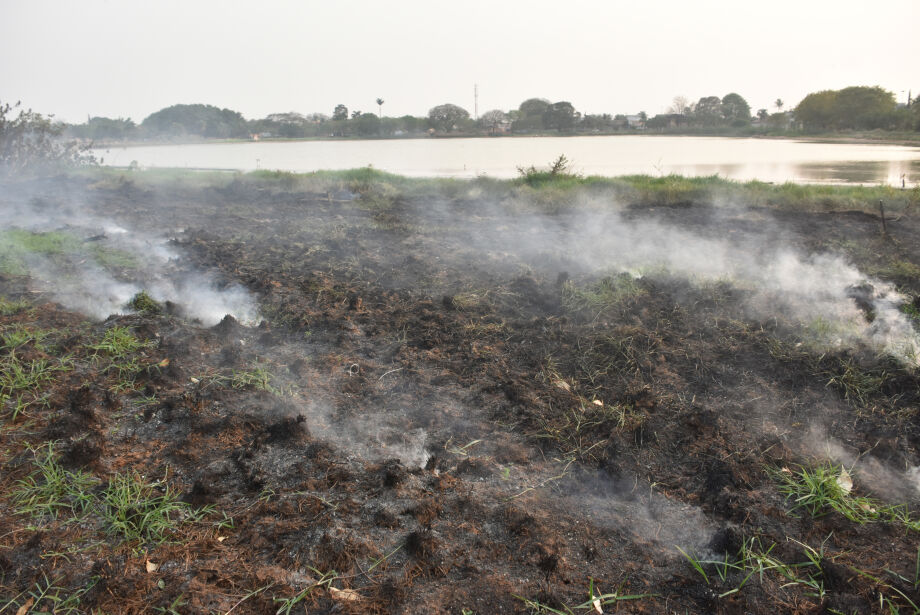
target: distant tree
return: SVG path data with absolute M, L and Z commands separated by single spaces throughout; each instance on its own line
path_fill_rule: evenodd
M 769 112 L 766 108 L 762 108 L 758 110 L 757 114 L 758 120 L 759 118 L 762 122 L 763 121 L 767 120 L 769 116 Z
M 426 121 L 425 119 L 409 115 L 405 115 L 398 118 L 402 129 L 410 133 L 423 131 L 425 127 Z
M 374 136 L 379 135 L 381 127 L 381 121 L 380 117 L 371 113 L 362 113 L 356 120 L 356 126 L 355 128 L 358 134 L 362 136 Z
M 521 132 L 540 131 L 544 129 L 546 119 L 551 118 L 552 103 L 549 100 L 541 98 L 531 98 L 522 102 L 514 114 L 514 120 L 512 126 L 513 132 Z
M 382 105 L 383 105 L 385 101 L 381 98 L 376 98 L 376 103 L 378 104 L 379 114 L 378 112 L 379 117 L 382 117 Z
M 644 123 L 647 122 L 648 118 L 647 113 L 644 111 L 640 111 L 638 115 L 640 121 Z
M 609 114 L 594 115 L 586 114 L 581 121 L 580 128 L 585 131 L 598 132 L 605 130 L 609 130 L 611 127 L 612 116 Z
M 729 93 L 722 98 L 721 105 L 722 116 L 727 122 L 735 124 L 744 124 L 750 122 L 751 112 L 750 107 L 746 100 L 737 93 Z
M 92 117 L 84 124 L 66 126 L 65 132 L 69 135 L 78 138 L 94 140 L 101 140 L 105 139 L 122 140 L 134 136 L 137 128 L 136 124 L 130 119 L 119 118 L 115 119 L 103 117 Z
M 248 124 L 240 113 L 229 109 L 220 109 L 212 105 L 196 104 L 186 105 L 180 104 L 164 108 L 150 115 L 142 122 L 141 127 L 146 134 L 153 136 L 179 136 L 192 135 L 210 138 L 231 138 L 248 136 Z
M 333 113 L 332 118 L 335 121 L 347 120 L 349 115 L 348 108 L 343 104 L 338 104 L 335 108 Z
M 355 119 L 359 118 L 362 114 L 363 113 L 359 110 L 355 110 L 351 112 L 351 119 Z
M 825 90 L 809 94 L 795 107 L 795 118 L 807 129 L 814 130 L 829 129 L 834 126 L 835 118 L 835 112 L 837 91 Z
M 777 110 L 778 112 L 782 112 L 785 103 L 784 102 L 781 98 L 777 98 L 774 102 L 774 106 Z
M 667 112 L 668 114 L 679 115 L 691 115 L 692 109 L 690 102 L 686 97 L 680 96 L 676 96 L 672 99 L 672 103 Z
M 560 101 L 549 106 L 543 113 L 543 126 L 548 129 L 554 129 L 563 132 L 571 131 L 574 125 L 575 117 L 575 110 L 572 104 L 566 101 Z
M 705 126 L 712 126 L 720 124 L 723 118 L 722 111 L 722 103 L 720 98 L 715 96 L 704 97 L 699 99 L 694 108 L 693 115 L 696 122 Z
M 896 121 L 894 110 L 897 108 L 895 96 L 892 92 L 885 90 L 880 87 L 853 86 L 838 90 L 835 103 L 835 118 L 836 124 L 839 128 L 866 129 L 882 129 L 893 128 Z
M 531 98 L 522 102 L 519 108 L 521 117 L 541 117 L 551 108 L 551 103 L 549 100 L 541 98 Z
M 808 130 L 883 129 L 894 128 L 903 123 L 903 119 L 896 112 L 896 101 L 893 93 L 879 87 L 853 86 L 837 91 L 828 90 L 809 94 L 800 102 L 795 111 L 796 118 Z
M 466 110 L 456 105 L 446 103 L 430 109 L 428 116 L 430 126 L 435 129 L 444 132 L 452 131 L 461 121 L 469 119 L 470 115 Z
M 88 146 L 59 139 L 64 125 L 53 123 L 53 116 L 46 116 L 31 110 L 22 110 L 19 102 L 13 105 L 0 101 L 0 177 L 53 172 L 65 166 L 92 164 L 96 161 L 88 152 Z
M 478 121 L 479 125 L 484 129 L 488 130 L 493 133 L 497 131 L 500 124 L 506 120 L 507 115 L 504 111 L 497 109 L 487 111 L 481 115 Z

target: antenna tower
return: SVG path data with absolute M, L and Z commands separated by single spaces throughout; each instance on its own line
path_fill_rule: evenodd
M 474 84 L 474 119 L 478 120 L 478 84 Z

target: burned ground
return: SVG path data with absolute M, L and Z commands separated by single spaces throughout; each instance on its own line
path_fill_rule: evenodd
M 26 275 L 2 274 L 2 333 L 27 332 L 4 341 L 0 547 L 0 609 L 44 608 L 52 595 L 81 612 L 293 612 L 468 613 L 567 612 L 602 592 L 605 612 L 833 613 L 913 611 L 920 600 L 916 569 L 918 547 L 916 467 L 920 464 L 920 390 L 916 366 L 863 339 L 838 335 L 832 324 L 800 321 L 796 304 L 738 278 L 697 276 L 652 261 L 646 269 L 604 262 L 603 225 L 626 224 L 630 233 L 678 229 L 695 241 L 728 241 L 769 261 L 779 244 L 802 255 L 840 253 L 866 273 L 867 284 L 896 283 L 907 302 L 899 312 L 913 326 L 910 300 L 920 292 L 919 222 L 908 214 L 889 224 L 890 237 L 881 237 L 878 218 L 860 212 L 809 212 L 698 201 L 663 205 L 608 202 L 598 195 L 554 210 L 528 203 L 511 186 L 480 193 L 475 182 L 451 194 L 404 194 L 376 183 L 323 193 L 271 182 L 236 180 L 215 186 L 156 186 L 68 179 L 40 187 L 41 208 L 71 208 L 114 221 L 137 235 L 166 235 L 183 260 L 167 267 L 209 271 L 218 286 L 239 283 L 257 299 L 261 319 L 244 324 L 229 316 L 211 327 L 184 316 L 185 305 L 89 320 L 51 300 L 49 288 Z M 176 503 L 163 537 L 131 536 L 112 524 L 109 484 L 126 476 L 153 487 L 146 501 L 172 493 Z M 826 508 L 813 515 L 783 491 L 783 477 L 829 463 L 837 486 L 844 466 L 855 483 L 839 500 L 864 505 L 862 523 Z M 88 477 L 86 509 L 67 494 L 53 513 L 31 510 L 22 496 L 41 459 L 52 459 L 72 477 Z M 47 378 L 21 387 L 12 378 L 21 367 L 54 366 Z M 868 323 L 876 306 L 855 287 L 843 290 Z M 105 346 L 117 333 L 134 345 L 122 356 Z M 19 185 L 4 197 L 9 205 L 36 187 Z M 903 519 L 878 512 L 903 504 Z

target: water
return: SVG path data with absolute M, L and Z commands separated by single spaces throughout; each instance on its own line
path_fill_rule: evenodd
M 250 142 L 144 146 L 95 150 L 107 165 L 126 166 L 135 160 L 142 167 L 251 170 L 266 169 L 300 172 L 346 169 L 368 166 L 406 176 L 474 177 L 481 174 L 504 179 L 518 175 L 517 167 L 546 167 L 562 153 L 572 162 L 575 171 L 588 175 L 613 176 L 635 174 L 661 175 L 675 173 L 690 176 L 718 175 L 727 179 L 775 182 L 891 184 L 901 186 L 902 177 L 910 187 L 920 180 L 920 148 L 890 145 L 862 144 L 832 144 L 790 140 L 657 136 L 600 136 L 590 137 L 477 138 L 346 141 Z

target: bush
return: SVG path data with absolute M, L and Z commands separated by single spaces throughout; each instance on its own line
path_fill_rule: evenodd
M 62 126 L 52 122 L 52 116 L 45 116 L 30 109 L 22 110 L 18 101 L 15 105 L 0 102 L 0 178 L 39 173 L 55 172 L 64 167 L 96 163 L 94 157 L 87 151 L 89 146 L 73 142 L 67 142 L 61 139 Z

